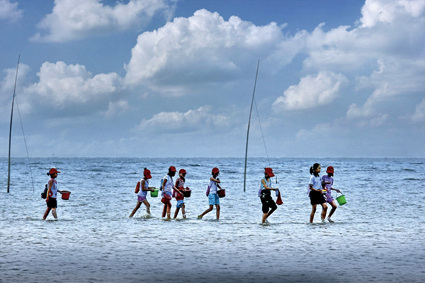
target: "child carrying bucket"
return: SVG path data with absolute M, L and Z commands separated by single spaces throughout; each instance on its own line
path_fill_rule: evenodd
M 171 220 L 170 214 L 171 210 L 171 206 L 172 192 L 173 189 L 177 191 L 179 193 L 181 193 L 179 189 L 177 189 L 174 185 L 173 178 L 171 177 L 174 177 L 176 173 L 176 169 L 174 166 L 170 166 L 168 172 L 168 173 L 164 178 L 162 184 L 162 196 L 161 202 L 165 204 L 164 205 L 162 216 L 164 218 L 166 214 L 167 216 L 168 217 L 164 220 Z
M 311 176 L 309 182 L 309 187 L 308 192 L 312 206 L 312 210 L 310 216 L 310 223 L 313 223 L 314 217 L 316 210 L 317 205 L 320 204 L 322 207 L 321 219 L 324 223 L 326 218 L 327 208 L 326 201 L 322 193 L 322 181 L 320 177 L 321 165 L 316 162 L 310 169 Z
M 50 212 L 51 211 L 54 218 L 57 219 L 57 215 L 56 211 L 57 207 L 57 192 L 62 193 L 62 191 L 58 190 L 58 187 L 56 179 L 58 175 L 58 173 L 62 173 L 55 168 L 51 168 L 47 174 L 51 178 L 48 182 L 48 188 L 47 192 L 46 201 L 47 208 L 42 219 L 45 220 Z
M 182 209 L 183 218 L 186 219 L 185 208 L 184 198 L 184 194 L 183 193 L 185 189 L 184 184 L 185 186 L 185 179 L 186 173 L 187 173 L 185 169 L 180 169 L 179 172 L 179 177 L 176 181 L 175 187 L 179 189 L 181 193 L 175 191 L 175 196 L 177 203 L 175 212 L 174 217 L 174 219 L 176 219 L 179 212 L 180 208 Z
M 202 213 L 202 214 L 198 216 L 198 219 L 202 219 L 203 216 L 213 210 L 213 207 L 215 204 L 216 208 L 216 219 L 219 220 L 220 214 L 220 206 L 219 197 L 217 193 L 217 188 L 221 189 L 220 184 L 219 186 L 220 181 L 218 177 L 219 173 L 219 169 L 215 166 L 212 170 L 212 177 L 210 178 L 210 182 L 206 193 L 208 197 L 209 201 L 209 208 Z
M 271 190 L 276 191 L 278 191 L 278 188 L 272 188 L 271 185 L 271 177 L 275 176 L 273 172 L 272 168 L 265 168 L 265 176 L 261 181 L 260 191 L 259 194 L 262 204 L 262 208 L 263 214 L 262 219 L 262 223 L 268 223 L 267 219 L 277 208 L 277 206 L 271 195 Z
M 155 187 L 149 187 L 149 182 L 148 180 L 152 178 L 150 170 L 146 169 L 145 167 L 143 173 L 144 177 L 141 179 L 140 184 L 140 188 L 138 192 L 136 191 L 138 193 L 137 198 L 138 198 L 136 206 L 133 210 L 129 217 L 133 217 L 134 215 L 140 207 L 142 203 L 145 204 L 147 212 L 150 216 L 150 204 L 147 199 L 147 192 L 150 191 L 154 191 Z
M 334 222 L 331 218 L 337 208 L 337 204 L 333 197 L 332 198 L 331 190 L 333 190 L 339 193 L 341 193 L 341 191 L 332 187 L 333 183 L 333 179 L 334 169 L 332 166 L 328 166 L 326 171 L 327 175 L 323 175 L 322 178 L 322 184 L 323 186 L 326 190 L 326 202 L 330 204 L 332 207 L 327 218 L 329 222 L 333 223 Z

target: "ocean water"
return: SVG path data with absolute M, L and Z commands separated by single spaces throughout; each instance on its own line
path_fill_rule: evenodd
M 7 158 L 0 159 L 1 180 L 0 199 L 0 282 L 272 282 L 425 282 L 425 159 L 270 159 L 250 158 L 248 162 L 247 191 L 243 191 L 243 159 L 231 158 L 188 158 L 150 159 L 128 158 L 54 158 L 32 158 L 30 167 L 27 159 L 13 158 L 10 193 L 6 193 L 7 175 Z M 185 199 L 187 219 L 183 220 L 181 214 L 173 221 L 161 220 L 162 204 L 159 198 L 149 198 L 152 216 L 147 218 L 143 204 L 133 219 L 128 217 L 137 201 L 134 189 L 145 166 L 152 171 L 151 186 L 158 186 L 170 165 L 187 169 L 186 183 L 192 190 L 192 197 Z M 348 204 L 338 207 L 333 217 L 335 223 L 320 223 L 320 207 L 316 213 L 314 224 L 308 224 L 311 207 L 306 191 L 309 178 L 309 168 L 314 162 L 335 167 L 335 186 L 345 194 Z M 280 188 L 284 202 L 270 218 L 270 225 L 261 225 L 261 204 L 257 193 L 265 166 L 271 166 L 278 177 L 273 179 L 273 186 Z M 58 221 L 49 215 L 47 222 L 41 220 L 46 207 L 45 201 L 39 197 L 49 177 L 45 174 L 52 165 L 62 172 L 58 177 L 59 189 L 72 191 L 69 200 L 58 199 Z M 221 216 L 219 221 L 215 221 L 215 209 L 199 221 L 196 217 L 209 207 L 205 193 L 211 169 L 219 166 L 222 186 L 226 191 L 226 197 L 221 200 Z M 172 215 L 177 202 L 173 199 Z

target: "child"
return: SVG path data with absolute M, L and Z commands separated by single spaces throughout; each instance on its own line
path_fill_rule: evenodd
M 328 166 L 326 171 L 327 175 L 323 175 L 322 178 L 322 184 L 323 186 L 326 190 L 326 202 L 330 204 L 332 208 L 328 216 L 328 221 L 332 223 L 334 222 L 331 218 L 331 217 L 337 208 L 337 206 L 336 202 L 333 198 L 331 193 L 331 189 L 341 194 L 340 190 L 332 188 L 333 183 L 333 179 L 334 169 L 332 166 Z
M 48 182 L 48 188 L 46 200 L 47 208 L 42 219 L 45 220 L 50 212 L 51 211 L 54 218 L 57 219 L 57 215 L 56 211 L 57 205 L 57 192 L 62 193 L 62 191 L 58 190 L 57 181 L 55 180 L 60 172 L 55 168 L 51 168 L 47 174 L 47 175 L 51 177 L 51 178 Z
M 218 177 L 219 173 L 219 169 L 216 167 L 212 169 L 212 177 L 210 178 L 210 182 L 208 187 L 207 194 L 209 201 L 209 208 L 202 213 L 202 214 L 198 216 L 198 219 L 202 219 L 203 216 L 213 210 L 213 207 L 215 204 L 216 208 L 216 219 L 219 220 L 220 212 L 220 207 L 219 198 L 217 194 L 217 188 L 221 188 L 219 185 L 220 181 Z
M 268 223 L 267 219 L 277 208 L 277 206 L 274 200 L 272 199 L 271 194 L 271 190 L 277 191 L 279 189 L 275 188 L 271 188 L 271 180 L 270 178 L 275 176 L 273 173 L 272 168 L 265 168 L 265 175 L 264 179 L 261 180 L 261 192 L 260 197 L 262 204 L 262 208 L 263 214 L 262 219 L 262 223 Z
M 321 165 L 317 163 L 315 163 L 310 169 L 310 173 L 311 175 L 309 183 L 309 189 L 308 191 L 312 207 L 312 211 L 310 215 L 310 223 L 313 223 L 315 213 L 317 204 L 320 204 L 322 207 L 322 211 L 321 216 L 322 222 L 325 222 L 325 220 L 327 209 L 326 201 L 323 196 L 322 191 L 322 183 L 321 179 L 319 175 L 321 170 Z
M 143 173 L 144 177 L 141 179 L 140 184 L 140 189 L 137 196 L 138 198 L 137 204 L 136 206 L 129 217 L 133 217 L 134 215 L 140 207 L 143 202 L 146 206 L 147 212 L 150 216 L 150 205 L 147 199 L 147 192 L 150 191 L 154 191 L 154 187 L 149 187 L 149 184 L 148 179 L 151 179 L 151 171 L 146 168 L 145 167 Z
M 181 207 L 182 209 L 183 218 L 186 219 L 184 197 L 183 193 L 179 193 L 176 190 L 175 195 L 175 197 L 177 201 L 177 204 L 174 216 L 174 218 L 175 220 L 177 216 L 180 209 Z M 185 180 L 186 170 L 184 169 L 180 169 L 179 172 L 179 177 L 176 181 L 175 187 L 176 187 L 182 192 L 184 191 Z
M 165 176 L 163 180 L 162 187 L 163 192 L 162 193 L 163 197 L 161 201 L 165 204 L 164 205 L 162 216 L 164 218 L 166 213 L 167 215 L 166 221 L 167 220 L 171 220 L 170 213 L 171 209 L 172 189 L 176 190 L 179 193 L 181 193 L 179 189 L 177 189 L 174 185 L 173 178 L 171 177 L 174 177 L 176 173 L 176 169 L 174 166 L 170 166 L 169 169 L 167 176 Z

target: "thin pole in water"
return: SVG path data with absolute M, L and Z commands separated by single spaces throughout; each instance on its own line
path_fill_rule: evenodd
M 253 92 L 252 97 L 251 105 L 250 110 L 248 125 L 247 130 L 246 149 L 245 153 L 245 157 L 244 176 L 244 193 L 246 190 L 246 175 L 247 163 L 248 145 L 249 134 L 251 118 L 253 105 L 254 101 L 254 97 L 255 93 L 257 80 L 259 67 L 260 60 L 258 60 L 256 74 Z
M 10 167 L 11 149 L 11 143 L 12 125 L 13 116 L 14 104 L 15 96 L 16 92 L 17 78 L 19 65 L 20 59 L 20 55 L 19 53 L 15 77 L 14 91 L 13 94 L 12 103 L 11 114 L 10 123 L 9 140 L 9 144 L 8 163 L 8 176 L 7 189 L 7 193 L 9 193 L 10 181 Z

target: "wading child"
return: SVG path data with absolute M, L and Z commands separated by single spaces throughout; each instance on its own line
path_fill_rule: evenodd
M 143 175 L 145 176 L 141 179 L 140 184 L 140 188 L 138 192 L 137 198 L 138 198 L 136 207 L 135 207 L 129 217 L 133 217 L 134 215 L 140 207 L 142 203 L 145 204 L 147 212 L 150 216 L 150 205 L 147 199 L 147 192 L 150 191 L 154 191 L 154 187 L 149 187 L 149 182 L 148 180 L 152 178 L 150 170 L 144 168 Z
M 182 209 L 182 214 L 184 219 L 186 219 L 185 209 L 184 196 L 183 192 L 185 189 L 184 184 L 185 186 L 185 182 L 186 170 L 184 169 L 180 169 L 179 172 L 179 177 L 176 181 L 175 187 L 179 189 L 180 193 L 176 191 L 175 192 L 175 196 L 177 203 L 175 212 L 174 217 L 174 219 L 176 219 L 179 212 L 180 208 Z
M 309 189 L 308 191 L 312 207 L 312 210 L 310 216 L 310 223 L 313 223 L 314 217 L 316 210 L 317 205 L 319 204 L 322 206 L 322 210 L 321 217 L 322 222 L 325 222 L 326 212 L 327 214 L 327 208 L 326 201 L 322 193 L 322 181 L 320 177 L 321 165 L 317 163 L 315 163 L 310 169 L 310 173 L 311 175 L 309 183 Z
M 58 190 L 58 187 L 56 179 L 58 175 L 58 173 L 62 173 L 55 168 L 51 168 L 47 174 L 51 178 L 48 182 L 48 188 L 46 200 L 47 208 L 42 219 L 45 220 L 50 212 L 51 211 L 54 218 L 57 219 L 57 215 L 56 211 L 57 205 L 57 192 L 62 193 L 62 191 Z
M 265 168 L 265 176 L 261 181 L 261 188 L 260 197 L 262 204 L 262 208 L 263 214 L 262 219 L 262 223 L 264 223 L 268 222 L 267 219 L 277 208 L 277 206 L 271 195 L 271 190 L 275 191 L 279 190 L 276 188 L 272 188 L 271 185 L 271 180 L 270 178 L 275 176 L 273 173 L 272 168 Z
M 332 166 L 328 166 L 326 171 L 327 175 L 323 175 L 322 178 L 322 185 L 326 190 L 326 202 L 330 204 L 332 207 L 327 218 L 329 222 L 333 223 L 334 222 L 331 218 L 337 208 L 337 204 L 333 197 L 332 196 L 331 191 L 333 190 L 341 194 L 340 190 L 333 188 L 333 181 L 334 169 Z
M 180 193 L 180 191 L 174 186 L 173 177 L 174 177 L 176 173 L 176 169 L 174 166 L 170 166 L 168 172 L 167 176 L 164 177 L 162 184 L 162 194 L 163 198 L 161 200 L 164 204 L 164 206 L 162 216 L 164 218 L 166 214 L 167 216 L 166 220 L 170 220 L 171 219 L 170 215 L 171 207 L 172 191 L 173 189 Z
M 213 210 L 213 207 L 215 204 L 216 208 L 216 219 L 219 220 L 220 212 L 220 208 L 219 197 L 217 193 L 217 188 L 221 188 L 219 185 L 220 181 L 218 177 L 219 173 L 219 169 L 216 167 L 212 169 L 212 177 L 210 178 L 210 182 L 207 190 L 207 194 L 209 201 L 209 208 L 202 213 L 202 214 L 198 216 L 198 219 L 202 219 L 203 216 Z

